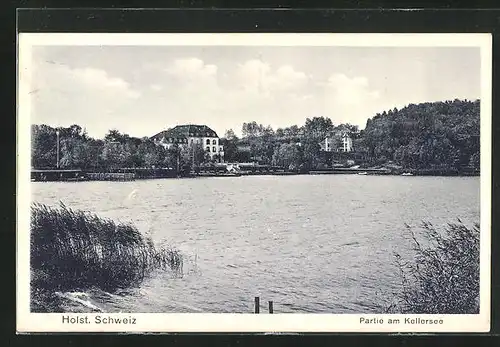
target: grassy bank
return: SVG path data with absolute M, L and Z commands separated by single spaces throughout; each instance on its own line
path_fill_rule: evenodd
M 39 204 L 34 204 L 31 208 L 31 276 L 32 312 L 46 311 L 57 312 L 59 304 L 53 293 L 68 291 L 84 291 L 94 287 L 109 292 L 138 285 L 147 276 L 154 270 L 160 269 L 182 271 L 182 256 L 175 250 L 155 246 L 151 239 L 143 235 L 131 224 L 116 223 L 89 213 L 71 210 L 63 205 L 59 208 L 52 208 Z
M 418 238 L 412 227 L 406 226 L 414 252 L 414 257 L 404 257 L 399 254 L 395 254 L 397 267 L 399 268 L 401 277 L 401 290 L 393 294 L 397 300 L 386 310 L 391 313 L 430 314 L 479 314 L 479 283 L 480 267 L 479 254 L 480 233 L 478 224 L 468 227 L 458 220 L 458 223 L 449 224 L 444 230 L 437 230 L 432 224 L 424 223 Z

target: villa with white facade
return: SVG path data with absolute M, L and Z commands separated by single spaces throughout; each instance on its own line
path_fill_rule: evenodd
M 217 133 L 206 125 L 194 125 L 190 124 L 188 125 L 179 125 L 174 127 L 174 128 L 163 131 L 151 137 L 154 142 L 163 146 L 168 149 L 175 145 L 184 146 L 191 146 L 195 144 L 201 145 L 210 156 L 211 160 L 216 156 L 222 159 L 224 156 L 224 150 Z
M 337 132 L 332 134 L 324 139 L 320 144 L 321 150 L 328 152 L 353 152 L 353 143 L 352 139 L 347 132 L 343 131 L 341 132 Z

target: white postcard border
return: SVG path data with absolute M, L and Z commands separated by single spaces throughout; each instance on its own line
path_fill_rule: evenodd
M 492 40 L 490 34 L 267 34 L 114 34 L 20 33 L 18 37 L 18 69 L 17 166 L 17 329 L 18 333 L 35 332 L 488 332 L 490 327 L 491 249 L 491 184 Z M 400 315 L 378 314 L 234 314 L 190 313 L 116 313 L 110 314 L 30 313 L 29 285 L 30 281 L 29 252 L 30 207 L 31 203 L 30 182 L 30 134 L 31 94 L 30 83 L 32 67 L 31 60 L 31 47 L 42 46 L 83 45 L 150 45 L 231 46 L 326 46 L 371 47 L 478 47 L 481 51 L 481 112 L 480 139 L 481 143 L 480 212 L 481 229 L 480 242 L 480 313 L 476 315 Z M 103 318 L 122 319 L 121 324 L 95 324 L 96 316 Z M 71 318 L 81 318 L 90 323 L 79 324 L 63 323 L 64 319 L 71 320 Z M 407 319 L 436 320 L 439 324 L 420 324 L 415 321 L 404 322 Z M 400 324 L 389 324 L 388 319 L 400 319 Z M 360 323 L 361 318 L 372 319 L 370 324 Z

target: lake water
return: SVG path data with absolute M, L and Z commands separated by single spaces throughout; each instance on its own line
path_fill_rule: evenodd
M 439 227 L 458 218 L 469 224 L 479 221 L 479 177 L 417 177 L 338 175 L 302 175 L 298 176 L 253 176 L 225 178 L 169 179 L 122 182 L 31 182 L 33 201 L 57 206 L 61 200 L 69 208 L 86 210 L 119 221 L 131 221 L 142 231 L 149 233 L 158 242 L 166 242 L 181 251 L 184 256 L 183 277 L 161 272 L 146 280 L 140 287 L 119 295 L 93 293 L 93 300 L 108 312 L 204 312 L 253 313 L 254 296 L 260 296 L 263 314 L 268 300 L 273 300 L 275 313 L 293 312 L 338 313 L 376 313 L 399 285 L 398 271 L 394 264 L 394 251 L 409 256 L 410 245 L 404 224 L 419 226 L 424 219 Z

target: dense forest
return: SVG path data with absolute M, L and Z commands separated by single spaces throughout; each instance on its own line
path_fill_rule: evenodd
M 455 100 L 443 102 L 425 103 L 416 105 L 412 104 L 399 110 L 395 109 L 379 114 L 368 120 L 365 129 L 361 132 L 358 146 L 365 151 L 371 164 L 384 164 L 391 161 L 408 169 L 431 169 L 458 170 L 467 167 L 479 170 L 480 158 L 480 143 L 479 139 L 480 123 L 480 101 Z
M 216 158 L 211 161 L 242 162 L 250 161 L 278 166 L 291 170 L 305 170 L 326 168 L 336 164 L 370 166 L 390 166 L 408 170 L 426 170 L 459 171 L 465 168 L 479 170 L 479 113 L 479 101 L 455 100 L 442 102 L 411 104 L 401 109 L 385 111 L 368 120 L 365 129 L 360 131 L 357 127 L 350 124 L 335 125 L 331 119 L 326 117 L 307 118 L 303 126 L 294 125 L 276 130 L 253 121 L 242 124 L 242 138 L 237 137 L 232 129 L 228 130 L 221 140 L 225 151 L 225 158 Z M 166 149 L 156 144 L 148 137 L 138 138 L 123 134 L 116 130 L 110 130 L 103 139 L 92 139 L 80 125 L 73 125 L 68 128 L 55 128 L 45 125 L 32 125 L 32 167 L 37 168 L 57 168 L 57 132 L 59 132 L 59 167 L 106 171 L 122 168 L 141 167 L 162 167 L 177 168 L 182 172 L 189 172 L 193 166 L 211 162 L 202 147 L 191 148 L 177 147 Z M 327 136 L 340 143 L 341 132 L 348 133 L 353 141 L 354 151 L 350 153 L 328 152 L 321 151 L 320 144 Z

